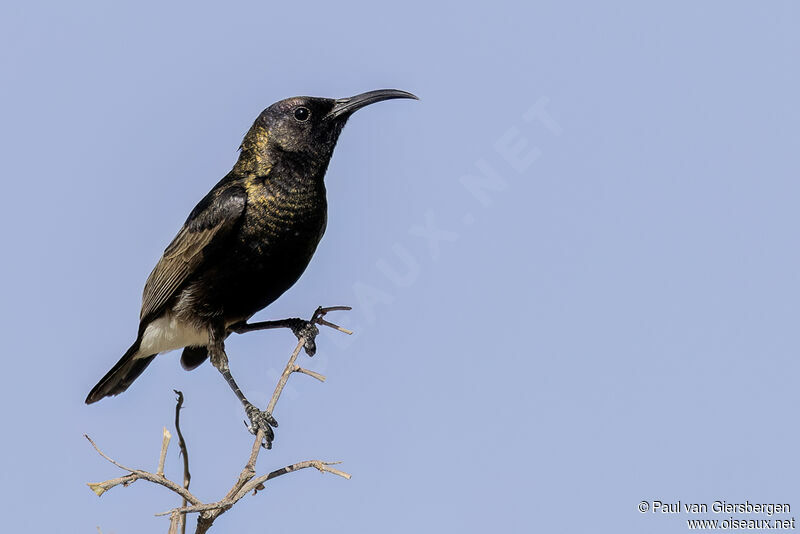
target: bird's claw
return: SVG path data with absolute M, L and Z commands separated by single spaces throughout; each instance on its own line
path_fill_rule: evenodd
M 318 326 L 312 322 L 297 318 L 292 320 L 293 322 L 290 328 L 299 341 L 303 339 L 304 349 L 307 355 L 311 357 L 316 353 L 316 344 L 315 339 L 319 332 Z
M 245 421 L 245 424 L 250 432 L 256 436 L 260 430 L 264 432 L 264 440 L 261 445 L 267 449 L 271 449 L 274 438 L 274 432 L 271 428 L 279 426 L 277 422 L 270 412 L 260 410 L 253 405 L 249 403 L 245 405 L 245 412 L 250 421 L 249 426 Z

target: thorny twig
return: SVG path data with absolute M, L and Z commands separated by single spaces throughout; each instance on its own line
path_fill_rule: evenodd
M 183 401 L 182 392 L 174 391 L 178 395 L 176 409 L 175 422 L 180 448 L 184 463 L 183 487 L 168 479 L 163 473 L 165 458 L 170 436 L 165 427 L 157 473 L 153 473 L 124 466 L 103 453 L 88 435 L 84 435 L 100 455 L 108 461 L 123 470 L 128 471 L 128 475 L 88 485 L 98 496 L 118 485 L 126 486 L 141 479 L 163 486 L 182 497 L 182 506 L 156 515 L 170 515 L 169 534 L 177 534 L 179 530 L 185 533 L 185 513 L 199 513 L 195 534 L 204 534 L 212 525 L 214 520 L 251 491 L 255 494 L 264 488 L 264 483 L 279 476 L 310 467 L 348 479 L 352 476 L 331 466 L 339 462 L 326 462 L 318 460 L 310 460 L 296 463 L 255 478 L 256 463 L 264 436 L 263 431 L 258 431 L 250 455 L 236 482 L 223 499 L 212 503 L 203 503 L 188 490 L 190 478 L 187 449 L 180 428 L 179 414 Z M 297 345 L 291 355 L 268 404 L 267 411 L 272 413 L 291 374 L 297 372 L 311 376 L 321 381 L 325 381 L 325 376 L 302 368 L 295 363 L 300 351 L 315 340 L 299 335 Z M 320 324 L 348 334 L 352 332 L 324 319 L 327 313 L 332 311 L 351 310 L 349 306 L 338 306 L 326 308 L 318 307 L 309 322 L 313 325 Z

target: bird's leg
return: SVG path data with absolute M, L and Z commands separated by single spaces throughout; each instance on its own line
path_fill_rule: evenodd
M 259 430 L 263 430 L 265 435 L 265 442 L 261 445 L 270 450 L 274 436 L 273 427 L 277 427 L 278 423 L 270 413 L 260 410 L 247 400 L 230 372 L 227 356 L 224 349 L 224 329 L 213 325 L 209 330 L 209 356 L 212 364 L 218 369 L 237 397 L 241 402 L 250 421 L 248 428 L 255 436 Z
M 313 356 L 316 351 L 315 337 L 320 332 L 314 323 L 298 318 L 290 318 L 286 319 L 251 323 L 242 322 L 232 325 L 227 329 L 238 334 L 259 330 L 283 328 L 289 328 L 299 340 L 304 338 L 304 347 L 305 351 L 309 356 Z
M 323 318 L 329 311 L 350 310 L 351 307 L 341 306 L 327 308 L 319 307 L 314 313 L 310 321 L 298 318 L 292 318 L 279 320 L 250 323 L 243 321 L 234 324 L 228 327 L 229 331 L 239 334 L 259 330 L 282 328 L 290 328 L 298 340 L 303 339 L 305 352 L 310 356 L 314 355 L 316 351 L 316 346 L 315 339 L 319 332 L 316 324 L 323 324 L 328 325 L 349 333 L 350 332 L 324 320 Z

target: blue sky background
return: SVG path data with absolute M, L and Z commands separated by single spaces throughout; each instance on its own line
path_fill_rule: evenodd
M 793 2 L 632 2 L 434 3 L 411 1 L 384 6 L 372 2 L 179 4 L 83 2 L 6 3 L 0 9 L 3 210 L 2 313 L 3 349 L 0 493 L 7 532 L 162 532 L 168 521 L 152 516 L 179 503 L 170 492 L 141 482 L 97 498 L 85 485 L 121 474 L 89 448 L 84 432 L 123 464 L 155 469 L 163 425 L 172 426 L 175 387 L 187 395 L 183 420 L 192 462 L 192 492 L 207 502 L 221 497 L 233 482 L 252 444 L 237 400 L 211 365 L 184 373 L 175 353 L 161 356 L 124 395 L 87 407 L 83 397 L 134 339 L 144 279 L 193 206 L 233 164 L 241 137 L 261 110 L 278 99 L 300 94 L 339 97 L 386 86 L 410 90 L 423 100 L 386 102 L 356 113 L 343 134 L 327 176 L 330 208 L 328 231 L 303 279 L 258 319 L 307 315 L 318 305 L 351 304 L 355 309 L 334 319 L 358 331 L 351 339 L 323 331 L 316 358 L 301 363 L 328 376 L 327 384 L 296 375 L 278 405 L 275 449 L 261 455 L 260 473 L 305 459 L 341 460 L 352 481 L 308 471 L 282 477 L 217 520 L 218 532 L 645 532 L 683 532 L 688 515 L 639 514 L 640 500 L 787 502 L 800 512 L 798 449 L 800 256 L 798 252 L 800 8 Z M 264 404 L 295 341 L 289 332 L 267 332 L 230 339 L 231 368 L 250 398 Z M 173 447 L 166 473 L 180 479 L 180 462 Z

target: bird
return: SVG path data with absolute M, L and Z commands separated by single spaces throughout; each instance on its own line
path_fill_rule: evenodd
M 265 432 L 263 446 L 270 449 L 277 423 L 271 413 L 257 409 L 244 395 L 231 374 L 223 342 L 231 332 L 242 330 L 252 316 L 275 301 L 298 280 L 310 262 L 327 226 L 327 204 L 324 178 L 342 129 L 353 113 L 367 105 L 391 99 L 419 99 L 411 93 L 395 89 L 379 89 L 340 99 L 300 96 L 281 100 L 264 109 L 244 136 L 235 166 L 198 202 L 150 274 L 144 286 L 137 337 L 128 350 L 87 395 L 86 405 L 123 392 L 138 378 L 158 354 L 182 348 L 181 364 L 186 371 L 196 368 L 208 358 L 225 379 L 245 409 L 251 433 Z M 296 336 L 306 325 L 292 323 Z

